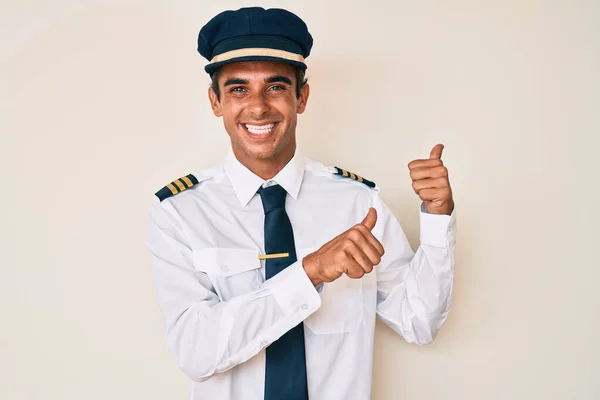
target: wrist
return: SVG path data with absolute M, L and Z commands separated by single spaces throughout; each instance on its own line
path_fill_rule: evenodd
M 430 214 L 445 215 L 451 215 L 454 209 L 454 204 L 452 200 L 451 202 L 447 203 L 442 206 L 438 207 L 435 206 L 430 203 L 429 204 L 425 203 L 424 204 L 425 211 Z
M 319 277 L 317 270 L 316 265 L 309 260 L 307 255 L 302 261 L 302 265 L 306 273 L 312 284 L 316 287 L 322 284 L 323 282 Z

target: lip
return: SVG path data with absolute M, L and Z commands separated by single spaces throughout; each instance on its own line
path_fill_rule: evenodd
M 263 121 L 257 122 L 250 121 L 246 122 L 240 122 L 241 125 L 249 125 L 262 126 L 272 124 L 276 124 L 280 121 Z
M 250 138 L 254 140 L 263 140 L 271 138 L 275 133 L 277 127 L 279 123 L 278 121 L 261 121 L 259 122 L 243 122 L 239 123 L 239 126 L 244 133 Z M 254 134 L 248 131 L 245 126 L 246 124 L 250 125 L 259 126 L 263 126 L 267 125 L 274 124 L 274 126 L 271 131 L 267 134 L 261 135 Z

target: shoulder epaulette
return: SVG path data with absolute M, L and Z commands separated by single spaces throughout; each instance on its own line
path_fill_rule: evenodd
M 198 179 L 194 175 L 190 174 L 180 178 L 170 183 L 154 194 L 161 202 L 166 199 L 177 194 L 182 192 L 190 188 L 199 183 Z
M 372 181 L 366 179 L 360 176 L 340 168 L 336 167 L 335 166 L 335 170 L 334 174 L 358 181 L 358 182 L 362 183 L 371 188 L 375 188 L 376 184 Z

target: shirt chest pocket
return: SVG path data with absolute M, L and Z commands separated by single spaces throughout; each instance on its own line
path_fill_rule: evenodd
M 259 253 L 255 250 L 220 248 L 195 249 L 193 253 L 194 267 L 198 270 L 205 273 L 211 281 L 216 292 L 220 299 L 224 301 L 230 300 L 234 297 L 258 290 L 263 281 L 260 269 L 262 264 L 258 258 Z
M 303 321 L 306 327 L 316 334 L 326 334 L 347 333 L 355 331 L 359 327 L 363 320 L 363 294 L 362 279 L 352 279 L 345 275 L 343 275 L 333 282 L 324 284 L 321 293 L 321 307 Z M 299 259 L 317 249 L 307 250 L 298 250 Z

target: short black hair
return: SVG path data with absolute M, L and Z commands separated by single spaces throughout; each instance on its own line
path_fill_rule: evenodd
M 301 93 L 301 90 L 307 82 L 305 70 L 301 68 L 293 66 L 297 83 L 296 88 L 296 97 L 299 98 Z M 221 72 L 221 68 L 217 68 L 211 76 L 211 86 L 216 96 L 218 101 L 220 101 L 220 92 L 218 84 L 218 80 Z

